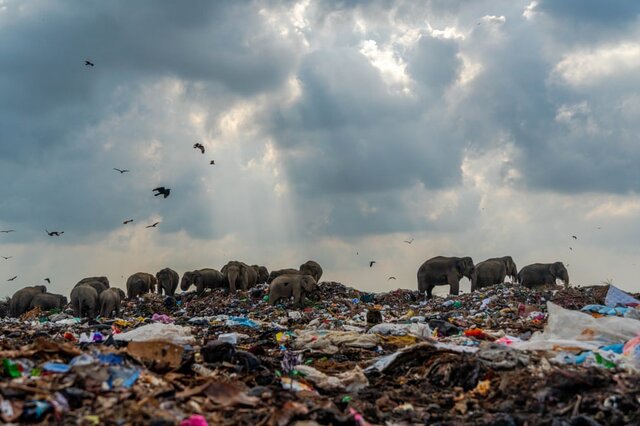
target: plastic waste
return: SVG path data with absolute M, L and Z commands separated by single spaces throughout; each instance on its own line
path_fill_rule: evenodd
M 628 307 L 613 307 L 602 305 L 587 305 L 580 309 L 584 312 L 594 312 L 602 315 L 613 316 L 624 316 L 630 308 Z
M 201 415 L 191 415 L 190 417 L 181 421 L 180 426 L 208 426 L 208 423 L 205 417 Z
M 22 374 L 19 368 L 15 363 L 8 359 L 4 359 L 3 364 L 5 372 L 9 377 L 13 378 L 17 378 L 22 376 Z
M 363 371 L 357 366 L 353 370 L 338 374 L 337 376 L 329 376 L 308 365 L 297 365 L 295 368 L 304 376 L 305 380 L 309 381 L 316 387 L 323 390 L 332 391 L 336 390 L 340 391 L 357 392 L 367 387 L 369 382 Z
M 226 320 L 225 325 L 230 326 L 244 326 L 254 328 L 258 328 L 259 326 L 256 322 L 247 318 L 243 317 L 237 317 L 231 316 L 233 317 L 230 317 Z
M 633 297 L 627 293 L 610 284 L 605 299 L 605 305 L 612 307 L 620 306 L 635 306 L 640 305 L 640 300 Z
M 106 386 L 108 390 L 121 387 L 127 389 L 128 389 L 134 384 L 141 374 L 141 370 L 133 368 L 119 367 L 108 367 L 109 377 L 106 383 Z
M 22 420 L 28 422 L 33 422 L 41 420 L 44 415 L 53 410 L 53 406 L 50 402 L 46 401 L 34 400 L 36 401 L 27 401 L 25 404 L 23 413 Z
M 66 373 L 70 371 L 71 367 L 70 365 L 60 363 L 50 362 L 46 362 L 42 367 L 44 371 L 54 373 Z
M 297 320 L 302 318 L 302 313 L 298 311 L 289 311 L 288 313 L 288 317 L 291 319 Z
M 223 333 L 218 336 L 217 340 L 230 343 L 234 345 L 237 344 L 238 338 L 238 333 Z
M 138 342 L 151 341 L 168 341 L 177 344 L 191 344 L 195 342 L 194 338 L 189 327 L 185 327 L 172 324 L 152 323 L 140 327 L 130 331 L 113 336 L 114 340 L 119 341 L 134 341 Z
M 329 354 L 334 354 L 339 352 L 341 346 L 370 349 L 375 348 L 379 343 L 379 337 L 374 334 L 363 334 L 351 332 L 345 332 L 329 330 L 302 330 L 296 332 L 297 338 L 292 344 L 295 349 L 308 349 Z
M 311 392 L 317 395 L 317 392 L 312 386 L 289 377 L 282 377 L 280 378 L 282 385 L 283 389 L 287 390 L 291 390 L 295 392 L 306 391 Z
M 633 319 L 610 316 L 595 318 L 587 313 L 565 309 L 549 301 L 547 305 L 548 313 L 548 320 L 543 332 L 535 332 L 528 341 L 514 342 L 511 347 L 524 350 L 556 350 L 564 348 L 578 348 L 595 351 L 600 347 L 605 345 L 625 342 L 635 337 L 640 329 L 637 320 Z
M 160 322 L 165 324 L 169 324 L 174 322 L 174 319 L 169 316 L 165 314 L 162 314 L 154 313 L 151 319 L 155 322 Z

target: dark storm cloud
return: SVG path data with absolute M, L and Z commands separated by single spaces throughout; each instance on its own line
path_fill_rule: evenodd
M 0 76 L 0 179 L 11 184 L 12 189 L 2 200 L 3 221 L 31 225 L 38 230 L 49 222 L 69 230 L 67 234 L 83 235 L 89 232 L 111 229 L 132 214 L 143 216 L 163 213 L 162 209 L 149 202 L 150 192 L 158 183 L 148 178 L 158 167 L 132 164 L 133 148 L 144 149 L 145 140 L 156 139 L 168 146 L 188 138 L 188 134 L 161 135 L 147 119 L 158 120 L 134 100 L 143 93 L 143 87 L 163 78 L 174 78 L 204 84 L 209 110 L 215 114 L 235 99 L 277 88 L 287 77 L 297 56 L 291 45 L 266 23 L 256 6 L 248 3 L 196 1 L 186 5 L 167 2 L 94 2 L 83 7 L 45 2 L 8 3 L 0 15 L 0 55 L 3 59 Z M 211 208 L 196 194 L 200 188 L 191 175 L 172 175 L 172 184 L 177 187 L 168 202 L 180 206 L 176 211 L 183 212 L 187 207 L 206 213 Z M 105 152 L 103 145 L 110 135 L 108 131 L 97 135 L 91 129 L 110 119 L 123 114 L 135 114 L 145 125 L 130 124 L 118 136 L 122 138 L 116 152 Z M 198 221 L 184 222 L 195 235 L 212 235 L 212 229 Z M 113 166 L 138 169 L 125 176 L 114 175 Z M 166 230 L 180 230 L 179 219 L 167 218 Z M 95 63 L 95 67 L 84 66 L 85 58 Z M 176 118 L 166 115 L 166 123 Z

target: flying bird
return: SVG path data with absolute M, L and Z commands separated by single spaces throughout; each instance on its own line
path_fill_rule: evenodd
M 157 191 L 157 193 L 153 196 L 163 195 L 165 199 L 166 198 L 170 195 L 170 188 L 160 187 L 154 189 L 151 191 Z
M 7 280 L 8 281 L 13 281 L 18 277 L 16 276 L 13 277 Z
M 95 64 L 88 60 L 85 60 L 85 66 L 89 66 L 94 67 L 95 65 Z
M 209 164 L 211 165 L 215 165 L 215 161 L 213 160 L 211 160 Z
M 387 279 L 389 280 L 393 280 L 391 279 L 396 280 L 396 277 L 395 276 L 391 276 Z
M 65 232 L 63 231 L 49 231 L 45 229 L 45 232 L 50 236 L 60 236 Z
M 404 240 L 405 243 L 411 244 L 414 240 L 414 238 L 409 239 L 411 240 Z
M 146 228 L 154 228 L 161 222 L 156 222 L 152 224 L 145 227 Z
M 0 233 L 6 233 L 15 232 L 15 231 L 11 229 L 9 230 L 0 230 Z
M 130 171 L 127 169 L 112 168 L 115 170 L 121 173 L 122 174 Z
M 575 240 L 577 240 L 577 236 L 573 235 L 572 234 L 572 238 Z
M 1 257 L 6 260 L 10 259 L 13 257 L 11 256 L 0 256 Z
M 370 261 L 369 264 L 370 269 L 373 265 L 374 263 L 375 265 L 376 261 Z
M 123 220 L 123 224 L 125 224 L 125 225 L 134 221 L 133 219 L 128 219 L 124 221 Z
M 570 247 L 568 248 L 572 251 L 573 250 L 572 247 Z
M 51 281 L 50 278 L 45 278 L 44 281 L 48 282 L 50 285 Z
M 199 149 L 203 155 L 205 152 L 205 148 L 202 144 L 198 143 L 195 143 L 193 146 L 194 149 Z

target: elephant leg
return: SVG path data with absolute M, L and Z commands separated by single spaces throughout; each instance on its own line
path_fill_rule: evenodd
M 451 272 L 448 276 L 448 281 L 450 288 L 449 294 L 452 295 L 458 295 L 459 293 L 459 280 L 457 276 L 456 276 L 452 273 Z
M 429 285 L 426 290 L 426 297 L 429 301 L 430 298 L 431 300 L 433 296 L 432 294 L 433 286 Z
M 301 286 L 294 286 L 293 290 L 294 306 L 301 306 L 301 301 L 302 291 L 300 287 Z
M 478 275 L 474 274 L 471 281 L 471 292 L 475 292 L 478 288 L 477 284 L 478 280 L 477 276 Z

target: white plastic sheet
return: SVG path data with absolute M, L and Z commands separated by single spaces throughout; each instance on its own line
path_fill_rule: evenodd
M 513 342 L 512 347 L 523 350 L 556 350 L 579 349 L 594 350 L 601 346 L 618 343 L 624 343 L 640 334 L 640 321 L 635 319 L 610 316 L 606 317 L 596 318 L 587 313 L 565 309 L 551 302 L 547 302 L 548 320 L 543 332 L 534 333 L 530 340 L 521 342 Z
M 143 342 L 148 341 L 167 341 L 181 345 L 194 343 L 195 341 L 190 328 L 172 324 L 152 323 L 135 329 L 128 332 L 113 335 L 114 340 L 125 341 Z

